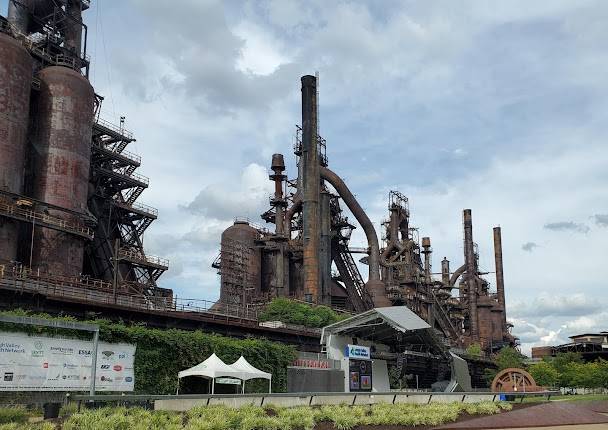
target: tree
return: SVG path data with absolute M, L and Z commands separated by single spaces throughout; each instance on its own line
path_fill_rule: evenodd
M 518 350 L 512 347 L 506 346 L 501 349 L 494 357 L 494 361 L 498 369 L 487 369 L 484 371 L 486 380 L 490 383 L 498 372 L 508 368 L 524 368 L 526 367 L 524 362 L 525 356 L 521 354 Z
M 512 347 L 507 346 L 501 349 L 495 357 L 495 361 L 498 367 L 498 372 L 507 368 L 524 368 L 525 366 L 524 362 L 525 356 L 521 354 L 518 350 Z
M 552 366 L 560 373 L 561 373 L 567 370 L 567 366 L 571 363 L 577 363 L 582 364 L 583 362 L 581 355 L 579 353 L 571 352 L 564 353 L 558 353 L 554 358 L 550 359 Z
M 549 363 L 545 361 L 542 361 L 529 367 L 529 371 L 532 376 L 536 382 L 538 386 L 553 387 L 557 386 L 559 378 L 559 374 L 555 368 Z

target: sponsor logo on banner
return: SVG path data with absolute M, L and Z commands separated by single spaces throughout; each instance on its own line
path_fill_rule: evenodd
M 113 380 L 112 378 L 105 376 L 101 376 L 100 380 L 106 382 L 112 382 Z
M 125 377 L 125 382 L 132 382 L 133 380 L 133 378 L 129 376 L 127 377 Z
M 0 353 L 24 354 L 25 354 L 25 347 L 21 344 L 9 342 L 0 342 Z
M 50 368 L 49 367 L 49 363 L 48 362 L 44 362 L 42 367 L 46 369 Z
M 78 375 L 62 375 L 62 379 L 65 380 L 80 380 L 80 376 Z
M 74 369 L 78 367 L 77 365 L 69 363 L 63 363 L 63 367 L 69 369 Z
M 108 364 L 102 364 L 100 367 L 101 370 L 108 370 L 110 369 L 110 365 Z
M 83 355 L 88 356 L 92 355 L 92 351 L 90 350 L 79 350 L 78 355 Z
M 103 358 L 107 360 L 111 360 L 115 353 L 113 352 L 115 351 L 105 350 L 107 351 L 102 351 Z
M 12 372 L 5 372 L 4 375 L 4 381 L 7 382 L 13 381 L 14 377 L 14 373 Z
M 35 341 L 34 343 L 34 347 L 35 349 L 31 351 L 32 358 L 33 357 L 43 357 L 44 355 L 43 347 L 44 347 L 43 343 L 40 341 Z
M 371 359 L 371 355 L 369 347 L 348 344 L 345 349 L 345 356 L 351 358 L 368 360 Z
M 121 365 L 114 365 L 113 368 L 114 371 L 119 372 L 123 370 L 121 369 L 123 369 Z
M 74 350 L 73 348 L 65 347 L 53 346 L 50 348 L 51 354 L 66 355 L 72 355 L 74 354 Z

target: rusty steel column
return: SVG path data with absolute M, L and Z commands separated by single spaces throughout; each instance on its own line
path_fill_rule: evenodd
M 283 195 L 283 182 L 287 176 L 283 174 L 285 167 L 284 158 L 282 154 L 273 154 L 272 159 L 271 168 L 273 172 L 269 177 L 270 179 L 274 181 L 275 187 L 275 191 L 270 204 L 275 208 L 275 230 L 276 234 L 281 235 L 284 233 L 284 213 L 287 203 Z
M 284 197 L 283 188 L 284 180 L 286 179 L 284 158 L 282 154 L 273 154 L 272 159 L 271 168 L 273 172 L 269 177 L 275 183 L 275 190 L 274 194 L 271 198 L 271 205 L 275 210 L 275 224 L 276 242 L 277 250 L 274 254 L 275 278 L 275 294 L 278 296 L 285 296 L 285 290 L 286 281 L 285 272 L 285 243 L 288 238 L 285 234 L 285 210 L 287 206 L 287 201 Z
M 88 80 L 78 73 L 66 67 L 51 66 L 39 72 L 41 86 L 37 109 L 37 126 L 33 138 L 33 157 L 35 168 L 32 194 L 36 199 L 83 214 L 87 213 L 87 203 L 91 150 L 90 146 L 93 120 L 93 89 Z M 77 276 L 82 272 L 84 252 L 84 243 L 82 239 L 49 229 L 36 228 L 33 242 L 33 266 L 52 274 L 62 276 Z M 67 222 L 80 223 L 78 217 L 50 210 L 48 214 L 62 218 Z
M 320 302 L 326 305 L 331 305 L 331 225 L 330 200 L 331 196 L 327 191 L 321 192 L 320 209 L 320 260 L 321 298 Z
M 13 25 L 14 29 L 26 35 L 29 25 L 29 15 L 30 0 L 9 0 L 8 9 L 8 13 L 7 17 L 10 24 Z
M 26 151 L 32 74 L 32 59 L 29 54 L 17 40 L 4 34 L 0 34 L 0 189 L 19 194 L 23 194 L 23 177 Z M 18 222 L 0 217 L 0 262 L 8 262 L 16 260 L 18 244 Z
M 450 286 L 450 270 L 449 261 L 445 256 L 441 263 L 442 275 L 442 281 L 443 285 L 447 287 Z
M 470 209 L 465 209 L 463 213 L 464 235 L 464 253 L 466 269 L 466 281 L 468 292 L 470 327 L 470 332 L 471 338 L 476 342 L 479 338 L 478 311 L 477 306 L 477 270 L 476 266 L 472 227 L 472 214 Z
M 319 157 L 317 145 L 316 78 L 307 74 L 301 78 L 302 88 L 302 155 L 301 159 L 303 176 L 303 245 L 304 293 L 306 301 L 315 303 L 319 301 L 320 272 L 319 257 L 320 234 L 319 211 L 320 186 Z
M 425 283 L 430 286 L 431 280 L 431 254 L 432 256 L 431 242 L 429 237 L 422 237 L 422 245 L 423 249 L 422 253 L 424 254 L 424 267 Z
M 502 331 L 505 332 L 507 327 L 506 316 L 506 310 L 503 267 L 502 248 L 501 233 L 501 227 L 494 227 L 493 230 L 494 245 L 495 261 L 496 281 L 498 301 L 502 312 Z
M 82 46 L 82 4 L 81 0 L 67 0 L 66 7 L 67 21 L 65 25 L 65 42 L 67 47 L 73 49 L 78 60 L 80 60 Z

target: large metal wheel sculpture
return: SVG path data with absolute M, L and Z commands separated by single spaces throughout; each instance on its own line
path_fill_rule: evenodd
M 507 368 L 497 374 L 493 380 L 491 387 L 492 392 L 501 392 L 505 393 L 518 392 L 527 392 L 540 391 L 543 389 L 537 385 L 533 377 L 525 370 L 517 368 Z

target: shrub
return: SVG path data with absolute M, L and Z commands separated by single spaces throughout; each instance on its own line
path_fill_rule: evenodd
M 320 328 L 338 321 L 345 317 L 337 313 L 330 308 L 325 306 L 313 306 L 306 304 L 283 298 L 276 298 L 269 303 L 262 311 L 259 316 L 260 321 L 279 321 L 290 324 L 295 324 L 313 328 Z
M 0 408 L 0 424 L 9 423 L 24 423 L 28 421 L 29 413 L 24 408 L 16 407 L 10 407 L 8 408 Z

